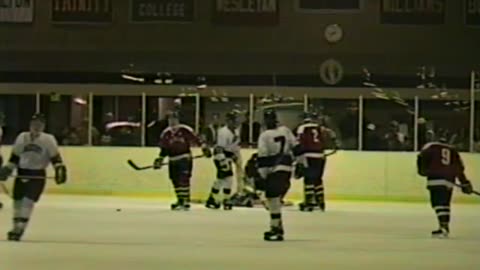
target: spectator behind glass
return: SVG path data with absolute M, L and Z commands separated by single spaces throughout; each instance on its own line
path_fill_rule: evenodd
M 364 138 L 364 150 L 369 151 L 380 151 L 385 149 L 384 142 L 380 133 L 377 128 L 375 124 L 371 123 L 369 123 L 366 127 Z
M 406 148 L 406 143 L 407 137 L 405 134 L 401 133 L 399 127 L 399 123 L 396 121 L 391 121 L 390 124 L 389 128 L 384 138 L 386 142 L 388 151 L 404 151 Z
M 216 145 L 218 129 L 222 126 L 221 125 L 220 117 L 219 113 L 213 113 L 211 123 L 205 127 L 202 131 L 202 139 L 210 146 Z
M 351 150 L 357 148 L 358 136 L 357 137 L 358 129 L 358 107 L 356 103 L 352 103 L 347 109 L 346 113 L 341 119 L 339 125 L 340 136 L 342 143 L 342 149 Z
M 241 127 L 241 141 L 242 145 L 249 145 L 250 143 L 249 139 L 250 127 L 249 121 L 250 115 L 248 111 L 245 115 L 245 120 L 242 122 Z M 258 121 L 254 121 L 252 127 L 253 130 L 252 135 L 252 141 L 255 145 L 257 143 L 260 133 L 261 129 L 261 125 Z

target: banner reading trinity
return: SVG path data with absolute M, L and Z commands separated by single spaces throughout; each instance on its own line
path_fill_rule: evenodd
M 95 23 L 111 23 L 113 18 L 112 11 L 112 0 L 52 0 L 52 21 L 56 23 L 77 23 L 81 24 L 86 23 L 86 24 Z

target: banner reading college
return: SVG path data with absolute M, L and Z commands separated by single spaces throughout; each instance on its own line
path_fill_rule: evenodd
M 190 22 L 194 20 L 194 0 L 131 0 L 131 4 L 130 17 L 132 22 Z
M 381 23 L 388 24 L 401 24 L 420 25 L 439 24 L 443 24 L 445 20 L 446 0 L 382 0 L 380 13 L 381 19 Z
M 234 25 L 270 26 L 278 24 L 278 17 L 279 9 L 277 0 L 214 0 L 213 20 L 215 24 Z

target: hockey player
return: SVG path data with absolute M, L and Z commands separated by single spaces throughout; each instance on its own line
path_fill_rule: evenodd
M 64 184 L 67 180 L 67 171 L 59 152 L 56 140 L 51 134 L 44 133 L 45 123 L 45 118 L 40 114 L 35 114 L 30 123 L 30 131 L 22 133 L 16 138 L 8 164 L 0 168 L 0 181 L 5 181 L 13 172 L 16 168 L 18 175 L 14 182 L 13 195 L 14 205 L 13 228 L 8 234 L 8 241 L 20 241 L 30 219 L 34 208 L 35 203 L 39 201 L 46 185 L 46 169 L 51 162 L 55 171 L 55 180 L 58 185 Z
M 437 142 L 432 142 L 425 145 L 418 156 L 417 163 L 418 174 L 427 178 L 427 188 L 430 193 L 430 199 L 431 205 L 436 213 L 439 224 L 439 229 L 431 232 L 433 237 L 446 238 L 449 234 L 450 211 L 452 194 L 455 181 L 458 179 L 462 187 L 462 192 L 468 194 L 473 193 L 473 187 L 470 181 L 468 181 L 464 173 L 464 166 L 461 158 L 458 152 L 450 145 L 446 144 L 446 138 L 442 138 Z
M 282 241 L 284 236 L 284 231 L 282 223 L 282 217 L 281 210 L 282 204 L 281 200 L 290 188 L 290 180 L 293 169 L 293 157 L 299 154 L 298 144 L 294 135 L 287 127 L 278 125 L 276 112 L 272 110 L 266 110 L 264 113 L 264 122 L 266 130 L 261 133 L 258 142 L 258 167 L 259 173 L 264 182 L 263 186 L 267 200 L 267 205 L 270 215 L 270 230 L 264 233 L 264 240 L 269 241 Z
M 163 163 L 165 158 L 168 157 L 169 161 L 168 166 L 170 181 L 171 180 L 174 187 L 177 198 L 177 202 L 171 205 L 171 210 L 189 210 L 190 206 L 190 181 L 193 165 L 191 150 L 191 145 L 201 145 L 203 153 L 205 157 L 211 157 L 211 153 L 209 148 L 205 146 L 194 132 L 192 128 L 179 122 L 179 117 L 177 112 L 169 112 L 167 116 L 169 126 L 163 131 L 160 137 L 160 150 L 159 157 L 154 160 L 154 169 L 161 169 Z
M 333 152 L 327 154 L 333 155 L 338 150 L 338 143 L 334 132 L 333 131 L 318 123 L 318 115 L 313 112 L 305 114 L 304 122 L 297 128 L 297 138 L 300 144 L 301 152 L 301 161 L 297 163 L 295 173 L 295 178 L 304 178 L 304 201 L 299 205 L 300 211 L 313 211 L 315 207 L 319 207 L 321 211 L 325 211 L 325 201 L 323 177 L 326 163 L 326 156 L 325 151 L 329 141 L 333 143 Z
M 235 165 L 240 155 L 240 137 L 239 135 L 237 114 L 234 112 L 229 112 L 226 116 L 226 125 L 219 129 L 218 132 L 217 142 L 214 148 L 214 161 L 217 172 L 217 179 L 212 186 L 211 191 L 206 203 L 206 208 L 219 209 L 222 201 L 224 210 L 231 210 L 233 206 L 231 200 L 232 187 L 234 174 L 233 169 L 233 163 Z M 223 191 L 223 201 L 221 200 L 220 192 Z

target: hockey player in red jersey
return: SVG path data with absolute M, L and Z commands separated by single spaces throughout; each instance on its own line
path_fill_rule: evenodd
M 325 202 L 323 176 L 326 162 L 325 150 L 330 142 L 333 142 L 333 152 L 329 153 L 330 155 L 336 152 L 338 147 L 335 134 L 333 131 L 318 123 L 318 116 L 315 112 L 305 113 L 304 122 L 298 127 L 296 131 L 302 154 L 301 161 L 297 163 L 295 173 L 295 178 L 304 178 L 304 201 L 299 205 L 300 211 L 313 211 L 315 207 L 319 207 L 323 211 L 325 211 Z
M 455 181 L 458 179 L 462 187 L 462 192 L 470 195 L 473 191 L 472 183 L 466 179 L 464 172 L 464 166 L 461 158 L 458 152 L 451 145 L 445 144 L 446 140 L 443 138 L 436 142 L 427 143 L 423 148 L 417 158 L 417 164 L 418 174 L 427 178 L 427 188 L 430 193 L 431 206 L 435 210 L 439 224 L 439 229 L 432 232 L 432 236 L 443 238 L 448 237 L 449 232 L 450 212 L 452 194 Z
M 169 125 L 162 133 L 160 137 L 160 152 L 159 157 L 154 160 L 154 169 L 160 169 L 165 158 L 168 157 L 169 161 L 168 166 L 170 180 L 171 180 L 174 187 L 177 198 L 177 202 L 171 205 L 171 210 L 188 210 L 190 207 L 190 181 L 193 164 L 191 150 L 191 146 L 196 145 L 202 145 L 202 150 L 205 157 L 211 157 L 210 149 L 201 143 L 200 139 L 195 134 L 191 127 L 183 124 L 180 124 L 178 114 L 177 112 L 171 112 L 167 115 Z

